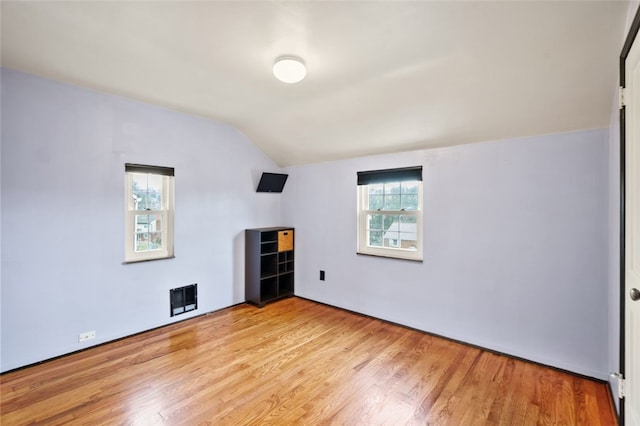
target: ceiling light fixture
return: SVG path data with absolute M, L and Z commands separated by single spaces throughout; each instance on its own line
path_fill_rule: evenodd
M 282 82 L 291 84 L 299 82 L 306 76 L 306 68 L 301 58 L 289 56 L 277 58 L 272 69 L 275 77 Z

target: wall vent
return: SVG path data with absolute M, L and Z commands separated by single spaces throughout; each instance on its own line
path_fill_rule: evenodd
M 192 284 L 184 287 L 176 288 L 170 290 L 170 315 L 173 316 L 187 312 L 192 311 L 197 309 L 197 284 Z

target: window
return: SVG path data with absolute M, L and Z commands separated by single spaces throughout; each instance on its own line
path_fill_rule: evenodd
M 391 257 L 414 260 L 422 260 L 422 166 L 405 168 L 358 172 L 358 253 L 387 257 Z
M 173 221 L 174 199 L 174 168 L 129 164 L 125 164 L 125 262 L 133 262 L 173 257 Z

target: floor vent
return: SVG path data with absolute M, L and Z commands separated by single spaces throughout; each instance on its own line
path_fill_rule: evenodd
M 192 284 L 184 287 L 176 288 L 170 290 L 170 311 L 172 316 L 195 310 L 197 309 L 197 284 Z

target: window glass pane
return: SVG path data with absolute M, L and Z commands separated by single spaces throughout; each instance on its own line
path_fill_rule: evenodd
M 393 195 L 386 195 L 385 193 L 384 202 L 384 210 L 400 210 L 401 206 L 401 197 L 399 194 Z
M 383 232 L 381 231 L 369 231 L 369 246 L 382 246 L 382 237 Z
M 384 199 L 384 195 L 380 194 L 376 195 L 369 195 L 369 205 L 368 210 L 380 210 L 383 208 L 384 204 L 383 205 Z
M 414 210 L 414 211 L 418 209 L 418 195 L 419 181 L 407 181 L 405 182 L 401 182 L 401 190 L 402 196 L 401 205 L 401 209 L 408 210 Z
M 384 192 L 384 185 L 382 184 L 369 184 L 371 185 L 367 185 L 368 189 L 368 193 L 371 195 L 376 194 L 383 194 Z
M 157 232 L 162 230 L 161 217 L 161 215 L 157 215 L 153 214 L 154 215 L 148 215 L 148 231 L 151 232 Z
M 133 196 L 134 210 L 162 210 L 162 205 L 163 181 L 163 176 L 150 174 L 132 173 L 132 192 Z
M 384 234 L 383 243 L 384 247 L 398 247 L 399 245 L 398 243 L 399 239 L 398 232 L 389 231 Z
M 399 216 L 395 215 L 384 215 L 384 230 L 387 231 L 393 231 L 393 229 L 394 225 L 397 229 L 397 223 L 399 219 Z
M 400 222 L 405 223 L 411 223 L 416 224 L 417 219 L 416 216 L 412 215 L 400 215 Z
M 368 229 L 377 230 L 382 230 L 383 228 L 383 215 L 368 215 L 368 221 L 369 225 Z
M 146 210 L 147 179 L 147 175 L 138 173 L 132 173 L 132 196 L 134 205 L 133 206 L 133 210 Z
M 135 252 L 142 252 L 162 249 L 162 233 L 159 232 L 155 233 L 149 233 L 144 232 L 140 233 L 135 233 L 135 240 L 134 248 Z
M 400 216 L 399 236 L 400 246 L 402 248 L 416 250 L 417 238 L 417 225 L 415 216 Z
M 389 183 L 385 183 L 384 186 L 384 190 L 385 194 L 399 194 L 400 192 L 400 182 L 393 182 Z
M 146 192 L 147 188 L 147 174 L 137 173 L 131 173 L 132 178 L 133 192 Z
M 401 182 L 401 192 L 404 194 L 418 194 L 419 181 L 404 181 L 406 182 Z
M 418 206 L 418 195 L 416 194 L 402 194 L 401 197 L 401 208 L 405 210 L 413 210 L 413 211 L 417 210 Z
M 388 235 L 385 234 L 385 238 L 383 240 L 383 246 L 386 247 L 390 247 L 397 248 L 399 247 L 398 238 L 394 236 L 393 238 L 386 238 Z
M 147 251 L 148 249 L 149 234 L 147 233 L 137 233 L 135 236 L 135 245 L 134 249 L 136 253 L 137 252 Z
M 376 184 L 368 185 L 368 210 L 409 210 L 414 211 L 418 210 L 418 201 L 419 203 L 418 193 L 420 182 L 416 181 L 410 181 L 406 182 L 396 182 L 381 184 Z
M 386 215 L 384 219 L 384 226 L 385 232 L 383 236 L 383 246 L 388 247 L 397 247 L 399 238 L 399 215 Z
M 147 193 L 146 191 L 144 192 L 137 192 L 133 194 L 134 204 L 135 204 L 134 209 L 135 210 L 147 210 Z
M 162 248 L 162 234 L 161 215 L 150 214 L 148 215 L 145 214 L 141 215 L 135 215 L 135 241 L 134 248 L 135 252 L 141 252 L 160 249 Z
M 145 208 L 152 210 L 162 210 L 162 203 L 163 183 L 164 177 L 160 175 L 150 174 L 146 176 L 148 176 L 148 184 L 147 207 Z
M 150 233 L 149 236 L 149 241 L 148 250 L 154 250 L 161 249 L 162 247 L 162 233 L 157 232 L 159 233 Z
M 137 233 L 144 232 L 148 232 L 149 230 L 149 221 L 150 215 L 135 215 L 135 232 Z

